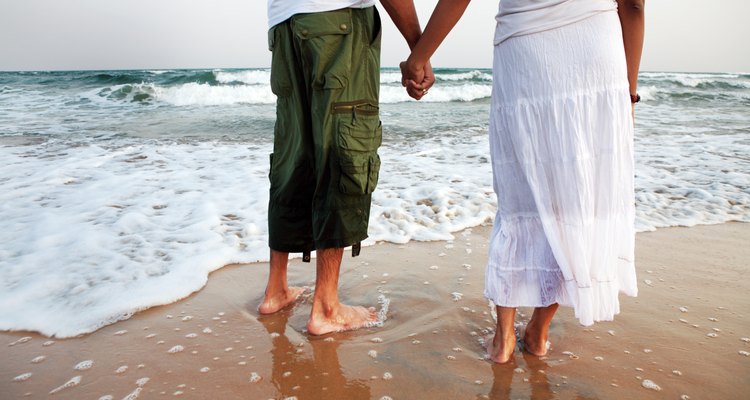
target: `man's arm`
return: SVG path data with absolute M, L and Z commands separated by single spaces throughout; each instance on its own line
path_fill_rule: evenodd
M 417 44 L 421 36 L 422 32 L 414 5 L 413 0 L 381 0 L 382 5 L 406 41 L 410 49 L 413 49 Z M 407 87 L 407 91 L 411 97 L 419 100 L 430 87 L 434 84 L 435 78 L 428 59 L 422 75 L 413 77 L 415 81 L 413 85 L 408 85 L 405 79 L 402 84 Z
M 405 0 L 381 0 L 381 4 L 405 39 L 411 50 L 416 45 L 422 33 L 413 1 L 413 0 L 403 1 Z
M 622 28 L 622 33 L 626 59 L 629 85 L 631 95 L 635 95 L 637 90 L 637 81 L 644 40 L 644 28 L 645 24 L 644 7 L 645 0 L 617 0 L 618 6 L 618 13 Z

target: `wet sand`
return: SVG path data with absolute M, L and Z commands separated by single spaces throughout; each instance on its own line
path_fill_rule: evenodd
M 291 308 L 270 316 L 259 316 L 256 310 L 264 289 L 268 264 L 232 265 L 211 274 L 207 287 L 180 302 L 147 310 L 79 339 L 54 339 L 27 332 L 0 333 L 0 399 L 33 398 L 165 398 L 324 399 L 472 399 L 531 398 L 535 399 L 688 398 L 742 399 L 750 397 L 750 245 L 750 224 L 732 223 L 720 225 L 665 229 L 637 235 L 637 263 L 640 293 L 638 298 L 621 297 L 621 314 L 612 322 L 598 323 L 588 329 L 578 324 L 569 308 L 561 308 L 551 328 L 552 349 L 547 357 L 532 357 L 517 350 L 510 365 L 494 365 L 485 360 L 478 338 L 494 326 L 487 302 L 482 295 L 489 226 L 457 233 L 453 242 L 410 243 L 406 245 L 382 244 L 364 248 L 360 257 L 352 258 L 346 253 L 341 279 L 341 298 L 345 303 L 376 305 L 381 294 L 391 300 L 385 326 L 311 338 L 303 331 L 310 308 L 309 295 Z M 313 286 L 315 266 L 296 259 L 290 264 L 290 283 Z M 521 309 L 518 321 L 527 321 L 531 310 Z M 649 389 L 647 380 L 659 386 L 660 390 Z

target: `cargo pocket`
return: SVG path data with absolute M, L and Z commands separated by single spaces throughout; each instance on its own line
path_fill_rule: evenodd
M 377 115 L 373 116 L 355 115 L 351 120 L 347 118 L 339 122 L 338 133 L 338 142 L 340 174 L 339 188 L 340 192 L 350 195 L 364 195 L 371 194 L 376 188 L 379 176 L 380 160 L 377 150 L 382 142 L 382 125 Z
M 320 13 L 312 13 L 298 14 L 292 17 L 292 28 L 299 44 L 299 49 L 305 62 L 312 66 L 312 74 L 311 85 L 314 90 L 333 89 L 338 89 L 348 86 L 347 77 L 351 68 L 352 58 L 351 50 L 352 16 L 352 11 L 348 8 Z

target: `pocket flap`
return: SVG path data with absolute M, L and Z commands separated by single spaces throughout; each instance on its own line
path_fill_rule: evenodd
M 339 130 L 339 147 L 344 150 L 360 152 L 374 152 L 379 148 L 382 142 L 382 126 L 378 118 L 366 118 L 360 117 L 356 123 L 341 123 Z
M 351 10 L 347 8 L 345 9 L 319 13 L 299 14 L 294 16 L 292 20 L 294 33 L 301 39 L 308 39 L 325 35 L 345 35 L 352 32 L 352 21 Z

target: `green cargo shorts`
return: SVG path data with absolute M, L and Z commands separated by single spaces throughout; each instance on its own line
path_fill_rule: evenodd
M 277 99 L 277 115 L 274 132 L 274 145 L 270 160 L 269 237 L 269 246 L 276 251 L 309 253 L 313 249 L 338 248 L 354 245 L 357 250 L 360 242 L 367 237 L 371 195 L 377 185 L 380 162 L 377 152 L 382 140 L 382 129 L 379 117 L 380 20 L 375 7 L 361 9 L 350 8 L 327 12 L 294 15 L 288 20 L 273 27 L 269 32 L 269 47 L 272 51 L 271 88 Z

